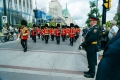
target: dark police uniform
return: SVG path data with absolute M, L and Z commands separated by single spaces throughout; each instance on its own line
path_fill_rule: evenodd
M 120 46 L 119 48 L 120 44 L 120 32 L 118 32 L 117 35 L 112 38 L 107 44 L 104 50 L 102 59 L 101 60 L 98 66 L 98 71 L 97 72 L 96 79 L 94 80 L 120 80 Z
M 87 34 L 85 38 L 85 40 L 82 44 L 82 46 L 85 50 L 87 52 L 87 56 L 89 71 L 88 72 L 84 74 L 84 76 L 90 78 L 94 78 L 95 74 L 95 66 L 97 63 L 97 55 L 96 57 L 97 49 L 97 41 L 99 38 L 99 29 L 97 25 L 96 25 L 91 28 L 90 29 L 90 30 Z

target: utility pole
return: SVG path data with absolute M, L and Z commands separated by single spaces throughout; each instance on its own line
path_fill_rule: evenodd
M 6 10 L 6 0 L 3 0 L 3 4 L 4 12 L 4 16 L 6 16 L 7 15 Z
M 106 10 L 107 10 L 104 5 L 105 1 L 103 0 L 103 6 L 102 19 L 102 25 L 106 23 Z

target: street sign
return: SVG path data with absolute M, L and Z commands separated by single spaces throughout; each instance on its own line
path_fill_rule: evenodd
M 3 23 L 7 23 L 7 16 L 2 16 L 2 21 Z

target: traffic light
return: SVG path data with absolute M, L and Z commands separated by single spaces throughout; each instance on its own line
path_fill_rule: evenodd
M 112 0 L 104 0 L 104 5 L 106 9 L 110 9 L 112 5 L 112 3 L 111 5 Z

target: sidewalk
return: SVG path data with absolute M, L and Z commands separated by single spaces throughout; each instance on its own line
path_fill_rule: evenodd
M 35 76 L 39 75 L 45 78 L 44 76 L 46 76 L 46 79 L 39 79 L 42 80 L 74 80 L 95 80 L 90 78 L 85 78 L 83 75 L 83 71 L 87 71 L 88 70 L 86 66 L 87 66 L 87 59 L 86 59 L 84 51 L 81 51 L 83 54 L 79 53 L 63 53 L 57 52 L 59 53 L 40 52 L 39 51 L 35 52 L 29 51 L 25 53 L 23 51 L 15 50 L 17 51 L 9 50 L 0 50 L 0 73 L 3 72 L 7 74 L 11 73 L 11 77 L 12 75 L 13 77 L 14 73 L 24 75 L 22 74 L 29 75 L 35 75 Z M 3 76 L 0 74 L 0 75 L 2 78 Z M 30 79 L 25 79 L 28 80 Z M 10 80 L 12 80 L 11 78 Z M 23 78 L 22 80 L 24 80 Z M 52 79 L 49 79 L 50 78 Z

